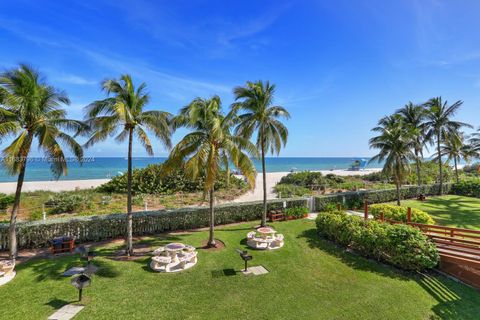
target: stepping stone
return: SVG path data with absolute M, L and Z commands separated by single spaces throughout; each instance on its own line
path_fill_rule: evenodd
M 315 220 L 317 218 L 318 214 L 319 213 L 309 213 L 307 219 L 311 220 Z
M 242 270 L 242 273 L 245 275 L 252 275 L 259 276 L 257 275 L 267 274 L 269 271 L 265 268 L 262 266 L 254 266 L 252 267 L 248 267 L 247 270 L 248 271 Z
M 49 317 L 48 320 L 69 320 L 71 319 L 81 311 L 84 307 L 83 305 L 82 305 L 69 304 L 64 306 Z

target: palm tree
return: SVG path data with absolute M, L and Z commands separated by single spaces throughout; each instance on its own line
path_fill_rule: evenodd
M 242 110 L 246 113 L 239 115 L 238 122 L 235 133 L 244 137 L 250 139 L 254 132 L 257 132 L 256 144 L 261 153 L 263 184 L 263 210 L 261 226 L 266 226 L 267 206 L 267 197 L 266 174 L 265 154 L 269 151 L 278 155 L 282 146 L 285 147 L 288 137 L 288 128 L 278 119 L 281 118 L 289 119 L 290 115 L 286 109 L 280 106 L 273 105 L 273 100 L 276 86 L 267 82 L 258 81 L 256 82 L 247 82 L 244 87 L 236 87 L 234 90 L 235 99 L 237 102 L 232 105 L 232 110 Z
M 400 205 L 401 196 L 400 189 L 402 183 L 405 179 L 405 177 L 410 171 L 410 161 L 415 160 L 415 155 L 412 151 L 413 146 L 412 137 L 412 132 L 406 130 L 400 118 L 395 122 L 386 125 L 383 125 L 385 118 L 383 118 L 373 130 L 380 133 L 378 136 L 370 139 L 370 148 L 379 149 L 379 153 L 370 159 L 369 162 L 377 161 L 380 162 L 385 162 L 383 169 L 383 173 L 394 178 L 397 195 L 397 204 Z
M 423 158 L 423 149 L 426 143 L 425 138 L 426 128 L 424 123 L 426 111 L 424 105 L 416 105 L 410 102 L 403 107 L 397 110 L 395 113 L 401 116 L 403 123 L 407 128 L 407 130 L 411 131 L 415 134 L 412 134 L 413 142 L 413 148 L 415 156 L 416 169 L 417 181 L 418 186 L 420 186 L 422 182 L 421 179 L 421 169 L 420 165 Z
M 446 156 L 449 161 L 453 160 L 456 179 L 457 184 L 459 181 L 458 170 L 457 165 L 460 160 L 463 159 L 468 162 L 469 162 L 471 158 L 478 156 L 478 154 L 473 146 L 465 141 L 464 133 L 459 133 L 450 136 L 444 143 L 441 147 L 441 156 Z
M 36 140 L 39 147 L 47 157 L 50 163 L 52 172 L 56 178 L 67 174 L 67 161 L 62 146 L 66 147 L 81 163 L 83 156 L 83 149 L 76 141 L 74 137 L 61 130 L 80 132 L 85 129 L 86 125 L 80 121 L 66 119 L 66 112 L 60 105 L 68 105 L 70 101 L 65 93 L 47 84 L 38 72 L 29 66 L 22 64 L 17 68 L 0 74 L 0 81 L 2 101 L 0 102 L 3 106 L 0 110 L 0 138 L 13 137 L 13 141 L 2 150 L 4 158 L 3 164 L 7 172 L 12 175 L 18 175 L 14 201 L 10 219 L 9 236 L 9 247 L 11 259 L 15 260 L 17 253 L 16 222 L 20 204 L 20 200 L 28 159 L 32 144 Z
M 451 119 L 455 114 L 463 103 L 461 100 L 457 101 L 450 106 L 447 101 L 443 101 L 441 97 L 437 97 L 431 99 L 425 104 L 427 108 L 426 113 L 426 120 L 424 124 L 427 129 L 426 139 L 434 143 L 435 141 L 437 149 L 436 156 L 438 160 L 439 172 L 440 194 L 443 194 L 443 175 L 441 151 L 441 144 L 456 137 L 461 127 L 471 127 L 470 125 L 462 122 L 455 121 Z
M 148 104 L 150 98 L 149 94 L 145 92 L 146 84 L 142 83 L 136 89 L 133 83 L 130 75 L 123 75 L 118 79 L 106 80 L 102 82 L 102 88 L 110 97 L 103 100 L 95 101 L 86 107 L 86 121 L 93 131 L 85 146 L 89 147 L 112 136 L 116 135 L 115 140 L 121 142 L 128 138 L 128 158 L 127 181 L 127 244 L 126 253 L 129 257 L 133 253 L 132 232 L 132 147 L 134 136 L 145 149 L 148 155 L 154 154 L 151 142 L 147 134 L 147 130 L 151 131 L 167 148 L 171 148 L 171 136 L 172 132 L 170 124 L 171 115 L 166 112 L 153 110 L 151 111 L 144 111 L 145 106 Z
M 214 185 L 222 170 L 222 165 L 230 161 L 246 178 L 251 188 L 255 185 L 256 172 L 253 164 L 247 154 L 257 155 L 257 151 L 254 145 L 246 138 L 230 134 L 235 113 L 231 111 L 227 116 L 222 113 L 221 100 L 217 95 L 210 99 L 196 98 L 187 106 L 181 109 L 180 114 L 175 118 L 174 123 L 175 128 L 183 126 L 192 130 L 173 149 L 163 168 L 165 174 L 177 168 L 181 162 L 187 172 L 194 180 L 201 174 L 205 174 L 205 180 L 204 184 L 205 192 L 209 194 L 210 218 L 210 230 L 208 246 L 212 247 L 216 246 L 214 235 Z

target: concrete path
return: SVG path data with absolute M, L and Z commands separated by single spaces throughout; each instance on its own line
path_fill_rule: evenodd
M 49 317 L 48 320 L 69 320 L 76 316 L 84 307 L 83 305 L 69 304 L 64 306 Z

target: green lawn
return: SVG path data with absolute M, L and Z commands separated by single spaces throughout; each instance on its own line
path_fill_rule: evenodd
M 428 197 L 426 201 L 422 202 L 417 200 L 406 200 L 401 202 L 402 206 L 408 206 L 426 211 L 433 217 L 437 224 L 453 227 L 476 229 L 480 230 L 480 199 L 453 195 L 444 195 L 446 196 L 432 197 Z
M 411 274 L 352 255 L 319 238 L 316 233 L 314 222 L 306 220 L 295 221 L 275 223 L 274 227 L 285 236 L 286 245 L 279 250 L 270 252 L 252 251 L 254 257 L 252 265 L 263 265 L 271 272 L 267 275 L 246 277 L 236 272 L 243 264 L 234 248 L 245 248 L 245 235 L 256 223 L 250 223 L 227 227 L 218 231 L 216 236 L 225 242 L 227 248 L 214 252 L 199 251 L 199 262 L 195 267 L 178 274 L 161 274 L 151 272 L 147 266 L 148 259 L 128 262 L 110 260 L 111 248 L 97 250 L 96 264 L 100 266 L 99 272 L 94 276 L 92 286 L 86 289 L 84 293 L 86 307 L 76 319 L 295 319 L 477 319 L 480 312 L 480 295 L 477 291 L 441 276 Z M 63 305 L 76 300 L 77 292 L 61 274 L 68 267 L 81 264 L 76 256 L 65 256 L 46 259 L 38 259 L 19 265 L 17 278 L 0 289 L 2 319 L 44 319 Z M 154 247 L 168 242 L 179 241 L 197 246 L 208 237 L 206 232 L 192 232 L 179 235 L 166 235 L 145 240 Z

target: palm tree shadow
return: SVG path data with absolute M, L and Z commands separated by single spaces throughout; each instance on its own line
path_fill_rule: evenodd
M 16 267 L 17 271 L 21 271 L 25 269 L 32 270 L 35 275 L 35 281 L 40 282 L 48 280 L 53 280 L 57 281 L 65 278 L 66 277 L 62 274 L 71 267 L 86 267 L 86 261 L 80 259 L 79 255 L 75 254 L 74 255 L 70 255 L 51 257 L 46 258 L 42 257 L 34 258 L 27 262 L 20 264 Z M 119 275 L 119 271 L 113 264 L 101 259 L 95 259 L 92 263 L 94 266 L 98 268 L 94 275 L 97 276 L 109 278 L 114 278 Z

